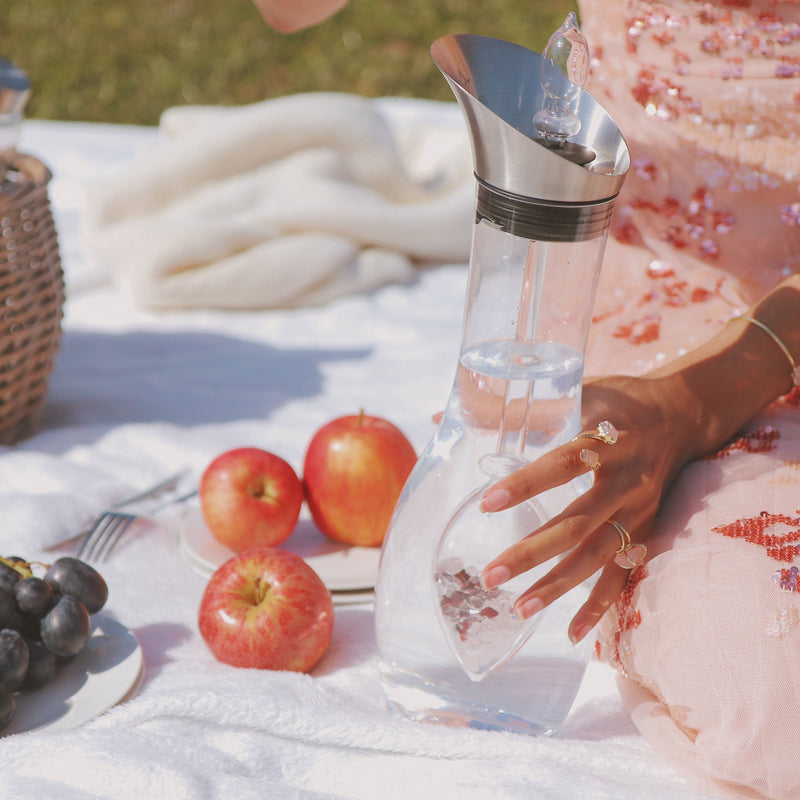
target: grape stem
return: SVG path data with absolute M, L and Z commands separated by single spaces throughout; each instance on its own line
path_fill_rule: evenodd
M 25 562 L 16 562 L 8 559 L 0 555 L 0 563 L 16 571 L 24 577 L 31 577 L 33 574 L 29 563 Z

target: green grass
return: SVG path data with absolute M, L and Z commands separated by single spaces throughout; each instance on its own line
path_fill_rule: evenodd
M 155 124 L 164 108 L 186 104 L 243 104 L 291 93 L 322 90 L 351 92 L 370 97 L 395 95 L 450 100 L 453 96 L 428 55 L 432 40 L 449 33 L 477 33 L 507 39 L 539 50 L 575 4 L 568 0 L 535 3 L 509 0 L 354 0 L 341 14 L 311 30 L 287 36 L 270 30 L 249 0 L 0 0 L 0 53 L 28 72 L 33 88 L 26 115 L 37 118 Z

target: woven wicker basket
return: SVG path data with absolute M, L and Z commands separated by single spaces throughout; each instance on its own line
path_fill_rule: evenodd
M 36 428 L 60 341 L 64 286 L 56 233 L 47 193 L 51 173 L 41 162 L 31 156 L 17 155 L 0 186 L 0 444 L 12 444 L 32 434 Z

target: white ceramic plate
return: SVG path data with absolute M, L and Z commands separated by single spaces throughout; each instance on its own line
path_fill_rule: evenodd
M 134 635 L 123 625 L 101 614 L 93 616 L 93 633 L 83 650 L 72 660 L 59 666 L 54 679 L 42 688 L 16 694 L 16 714 L 10 725 L 3 729 L 0 736 L 44 729 L 59 731 L 72 729 L 109 708 L 132 697 L 140 689 L 144 674 L 142 651 Z
M 291 537 L 279 546 L 283 549 L 291 551 L 303 558 L 316 572 L 331 592 L 334 602 L 338 604 L 363 602 L 371 600 L 377 575 L 380 552 L 379 548 L 349 546 L 335 542 L 322 535 L 310 520 L 301 519 Z M 184 558 L 197 572 L 207 577 L 236 553 L 214 539 L 204 521 L 199 507 L 192 507 L 186 512 L 179 531 L 180 550 Z

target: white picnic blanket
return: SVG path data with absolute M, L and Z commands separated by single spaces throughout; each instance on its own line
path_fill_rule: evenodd
M 54 168 L 52 192 L 68 283 L 64 338 L 40 431 L 18 447 L 0 449 L 0 552 L 52 558 L 44 549 L 80 528 L 103 507 L 185 465 L 195 477 L 216 453 L 244 444 L 271 448 L 300 470 L 305 446 L 314 430 L 330 418 L 362 408 L 395 421 L 421 450 L 433 431 L 431 417 L 448 398 L 459 342 L 466 273 L 464 262 L 419 270 L 411 282 L 344 296 L 323 306 L 265 311 L 146 311 L 90 258 L 81 232 L 88 188 L 115 169 L 125 172 L 142 148 L 158 146 L 161 134 L 154 129 L 68 123 L 26 122 L 21 145 Z M 372 605 L 337 606 L 332 646 L 311 675 L 240 670 L 216 663 L 198 634 L 195 612 L 206 581 L 180 555 L 177 539 L 184 509 L 170 508 L 139 524 L 103 570 L 111 587 L 107 612 L 135 634 L 144 653 L 145 680 L 137 696 L 70 731 L 44 730 L 0 738 L 0 796 L 22 800 L 132 799 L 406 800 L 413 797 L 470 800 L 701 800 L 705 798 L 652 752 L 621 707 L 610 669 L 594 662 L 562 733 L 548 738 L 416 724 L 394 718 L 386 711 L 377 680 Z M 441 120 L 443 142 L 459 117 L 454 105 L 384 99 L 373 106 L 392 127 Z

